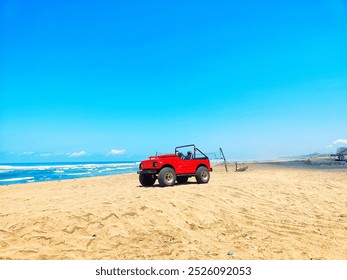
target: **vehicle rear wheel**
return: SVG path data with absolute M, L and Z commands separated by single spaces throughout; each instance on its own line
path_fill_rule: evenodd
M 140 174 L 139 176 L 139 180 L 141 184 L 141 185 L 146 186 L 153 186 L 155 182 L 156 178 L 157 177 L 153 174 Z
M 177 179 L 177 183 L 181 184 L 185 184 L 188 180 L 189 177 L 187 176 L 177 176 L 176 181 Z
M 171 186 L 175 184 L 176 179 L 176 175 L 175 170 L 169 167 L 165 167 L 160 171 L 158 175 L 158 179 L 160 186 Z
M 210 174 L 208 169 L 204 166 L 200 166 L 197 170 L 195 175 L 196 179 L 199 184 L 208 183 L 210 178 Z

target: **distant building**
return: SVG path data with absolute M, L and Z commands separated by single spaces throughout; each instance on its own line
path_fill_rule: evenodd
M 343 161 L 347 160 L 345 158 L 346 155 L 347 157 L 347 147 L 341 147 L 337 149 L 336 154 L 331 154 L 331 156 L 334 156 L 338 158 L 334 159 L 338 161 Z

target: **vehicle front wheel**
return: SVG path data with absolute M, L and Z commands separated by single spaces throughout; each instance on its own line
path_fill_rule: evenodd
M 210 178 L 210 174 L 208 169 L 204 166 L 200 166 L 197 170 L 195 175 L 196 179 L 199 184 L 208 183 Z
M 142 186 L 153 186 L 156 180 L 156 176 L 153 174 L 140 174 L 139 176 L 139 180 Z
M 170 186 L 174 185 L 174 184 L 176 180 L 176 175 L 175 170 L 169 167 L 165 167 L 159 172 L 158 177 L 159 185 L 162 186 Z

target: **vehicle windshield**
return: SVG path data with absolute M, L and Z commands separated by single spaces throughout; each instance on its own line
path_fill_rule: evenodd
M 206 159 L 206 156 L 200 152 L 200 150 L 196 148 L 192 145 L 188 146 L 178 147 L 175 149 L 175 154 L 179 157 L 183 159 Z

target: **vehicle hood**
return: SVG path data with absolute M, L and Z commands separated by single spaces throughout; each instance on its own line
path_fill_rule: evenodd
M 149 160 L 158 160 L 166 158 L 177 157 L 177 155 L 175 154 L 163 154 L 165 155 L 151 156 L 150 155 Z

